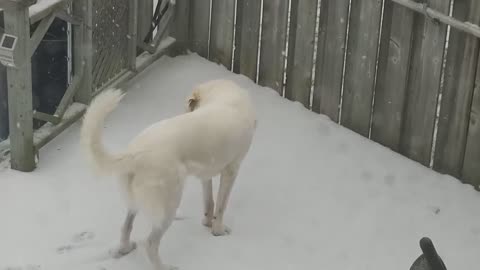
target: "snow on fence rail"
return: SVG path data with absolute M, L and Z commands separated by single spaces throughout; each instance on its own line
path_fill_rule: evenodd
M 238 73 L 242 73 L 258 83 L 275 89 L 286 98 L 300 102 L 307 108 L 326 115 L 333 120 L 354 131 L 440 172 L 450 174 L 478 188 L 480 183 L 480 82 L 479 39 L 473 35 L 480 34 L 480 2 L 476 0 L 454 1 L 450 0 L 422 1 L 400 0 L 358 1 L 346 0 L 177 0 L 177 5 L 183 5 L 182 28 L 189 49 Z

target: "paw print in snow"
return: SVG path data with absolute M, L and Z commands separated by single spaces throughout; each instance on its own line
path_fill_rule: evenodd
M 41 269 L 40 265 L 27 265 L 23 267 L 19 266 L 6 266 L 8 267 L 1 269 L 4 270 L 39 270 Z
M 77 243 L 82 242 L 84 241 L 93 239 L 95 236 L 96 235 L 92 232 L 85 231 L 75 235 L 73 238 L 73 241 Z

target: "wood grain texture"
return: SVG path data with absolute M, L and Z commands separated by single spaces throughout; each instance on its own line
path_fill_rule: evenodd
M 322 0 L 321 3 L 317 54 L 316 73 L 312 107 L 313 111 L 324 114 L 330 117 L 333 121 L 338 122 L 339 118 L 339 110 L 342 86 L 344 62 L 344 56 L 346 44 L 346 36 L 349 6 L 349 0 L 340 0 L 334 1 L 326 0 Z
M 434 169 L 443 173 L 447 173 L 456 177 L 461 177 L 469 124 L 470 112 L 475 81 L 479 49 L 479 44 L 478 39 L 468 34 L 452 29 L 450 35 L 449 45 L 445 73 L 445 78 L 440 115 L 438 126 L 438 132 L 435 156 Z M 466 1 L 456 1 L 453 10 L 453 16 L 457 19 L 464 21 L 468 21 L 476 24 L 480 23 L 480 3 L 476 0 L 468 0 Z M 480 164 L 480 159 L 476 159 L 475 163 Z
M 428 166 L 430 162 L 438 94 L 439 90 L 446 34 L 446 25 L 438 23 L 425 17 L 423 14 L 415 14 L 414 28 L 412 48 L 412 57 L 410 69 L 405 112 L 402 130 L 400 152 L 406 156 L 424 165 Z M 427 1 L 430 7 L 444 13 L 448 13 L 449 7 L 449 0 L 437 0 L 435 1 Z
M 348 42 L 346 62 L 341 124 L 350 129 L 366 137 L 369 135 L 369 131 L 372 101 L 375 79 L 376 63 L 378 47 L 382 1 L 375 1 L 352 1 L 349 36 Z
M 189 37 L 190 31 L 189 29 L 190 25 L 190 16 L 191 0 L 175 0 L 175 11 L 172 23 L 171 24 L 171 36 L 176 39 L 175 50 L 171 53 L 176 54 L 184 54 L 189 46 L 190 35 Z
M 16 55 L 16 60 L 17 68 L 7 68 L 8 94 L 9 120 L 11 160 L 11 168 L 17 170 L 25 172 L 32 172 L 36 167 L 35 156 L 33 142 L 33 122 L 32 85 L 31 62 L 30 57 L 31 53 L 30 48 L 30 25 L 28 9 L 20 8 L 15 8 L 4 11 L 5 29 L 5 33 L 17 36 Z
M 233 39 L 235 8 L 235 0 L 212 0 L 212 7 L 211 30 L 210 52 L 209 59 L 217 63 L 224 65 L 227 69 L 231 69 L 231 63 L 233 55 Z
M 8 136 L 8 96 L 7 91 L 8 91 L 6 67 L 0 64 L 0 141 L 5 140 Z M 3 24 L 3 12 L 0 12 L 0 35 L 4 33 Z
M 287 73 L 287 83 L 285 91 L 285 97 L 293 101 L 297 101 L 303 104 L 306 108 L 310 108 L 310 96 L 312 80 L 312 75 L 315 29 L 317 6 L 317 0 L 292 0 L 291 5 L 290 27 L 289 46 Z
M 258 83 L 263 86 L 269 87 L 275 90 L 282 96 L 283 88 L 284 68 L 286 52 L 285 53 L 287 34 L 288 2 L 288 0 L 266 0 L 263 5 L 263 16 L 262 31 L 258 79 Z
M 475 86 L 472 101 L 467 138 L 467 142 L 465 151 L 464 162 L 462 172 L 462 177 L 463 181 L 472 184 L 476 189 L 480 189 L 480 142 L 480 58 L 478 61 L 476 78 L 474 85 Z
M 380 45 L 377 80 L 375 94 L 375 100 L 372 123 L 371 139 L 395 151 L 399 151 L 401 130 L 406 97 L 406 90 L 408 82 L 408 73 L 410 66 L 411 41 L 413 30 L 414 12 L 404 7 L 395 4 L 390 1 L 385 1 L 384 18 L 382 29 L 382 39 Z
M 74 101 L 86 104 L 90 103 L 93 91 L 93 72 L 94 60 L 93 37 L 93 31 L 92 27 L 87 27 L 87 25 L 92 25 L 93 18 L 92 15 L 93 0 L 79 0 L 73 2 L 73 14 L 83 19 L 84 24 L 77 26 L 73 26 L 73 36 L 74 44 L 81 44 L 81 46 L 73 46 L 73 72 L 76 74 L 83 73 L 83 77 L 79 86 L 79 89 L 74 97 Z
M 211 0 L 195 0 L 191 1 L 190 16 L 190 49 L 206 59 L 208 57 L 209 31 L 210 9 L 210 4 Z
M 244 75 L 256 82 L 257 70 L 258 44 L 261 6 L 261 1 L 257 0 L 237 0 L 236 47 L 233 71 Z
M 154 8 L 153 5 L 153 1 L 137 0 L 137 37 L 137 44 L 142 44 L 148 33 L 150 28 L 153 16 L 153 12 Z M 139 47 L 137 49 L 137 55 L 144 51 Z

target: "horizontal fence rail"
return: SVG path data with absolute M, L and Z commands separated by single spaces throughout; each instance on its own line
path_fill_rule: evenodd
M 189 8 L 188 16 L 181 17 L 189 49 L 237 73 L 241 73 L 263 86 L 271 87 L 284 97 L 301 103 L 308 109 L 327 115 L 334 121 L 352 130 L 441 173 L 449 174 L 478 188 L 480 184 L 480 83 L 479 55 L 480 19 L 480 0 L 425 0 L 421 1 L 403 0 L 356 1 L 350 0 L 267 0 L 258 1 L 240 0 L 177 0 Z

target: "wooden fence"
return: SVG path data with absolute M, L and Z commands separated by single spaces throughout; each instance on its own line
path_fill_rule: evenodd
M 166 35 L 172 17 L 175 11 L 175 0 L 161 0 L 163 15 L 157 14 L 158 27 L 154 27 L 158 32 L 153 36 L 150 32 L 153 14 L 153 1 L 135 0 L 36 0 L 8 1 L 0 0 L 0 19 L 5 22 L 5 33 L 17 37 L 14 59 L 17 67 L 0 68 L 1 83 L 5 83 L 5 74 L 9 83 L 0 85 L 0 97 L 8 96 L 8 104 L 3 99 L 0 109 L 0 117 L 6 118 L 6 105 L 8 105 L 9 128 L 9 139 L 0 142 L 0 162 L 8 160 L 13 169 L 28 172 L 33 171 L 37 165 L 39 149 L 81 117 L 92 97 L 106 88 L 119 86 L 134 77 L 160 57 L 169 52 L 169 48 L 175 43 L 175 39 Z M 65 21 L 72 32 L 68 38 L 73 40 L 66 56 L 70 58 L 72 69 L 69 75 L 71 80 L 53 114 L 33 109 L 32 80 L 32 72 L 31 57 L 35 52 L 55 18 Z M 34 119 L 42 121 L 42 126 L 36 130 L 33 126 Z
M 286 98 L 300 102 L 307 108 L 326 115 L 333 120 L 354 131 L 439 172 L 452 175 L 476 187 L 480 185 L 480 70 L 478 34 L 480 19 L 480 1 L 474 0 L 340 0 L 177 0 L 178 27 L 182 27 L 185 44 L 189 49 L 238 73 L 242 73 L 261 85 L 273 88 Z

